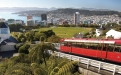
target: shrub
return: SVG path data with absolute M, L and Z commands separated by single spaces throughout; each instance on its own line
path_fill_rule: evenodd
M 29 54 L 28 53 L 30 52 L 28 50 L 30 46 L 29 44 L 24 44 L 24 45 L 20 47 L 18 52 L 21 53 Z

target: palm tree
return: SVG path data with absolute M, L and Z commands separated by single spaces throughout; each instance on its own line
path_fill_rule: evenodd
M 51 71 L 50 75 L 56 74 L 62 66 L 64 66 L 67 62 L 68 61 L 64 61 L 62 62 L 58 65 Z
M 78 64 L 78 61 L 73 61 L 69 62 L 62 66 L 58 71 L 56 75 L 65 75 L 69 72 L 73 71 Z
M 65 58 L 58 58 L 56 56 L 57 53 L 54 53 L 49 57 L 49 60 L 47 61 L 48 62 L 47 64 L 48 64 L 48 67 L 49 65 L 52 65 L 48 68 L 49 70 L 48 73 L 49 75 L 61 75 L 62 74 L 62 75 L 73 75 L 76 72 L 78 73 L 78 70 L 77 70 L 78 69 L 78 61 L 71 61 Z M 50 69 L 52 69 L 50 70 Z M 71 73 L 71 72 L 73 72 Z M 49 61 L 49 62 L 48 61 Z M 72 74 L 73 73 L 73 74 Z
M 45 58 L 49 55 L 48 50 L 56 51 L 54 50 L 56 50 L 53 45 L 48 43 L 43 43 L 42 41 L 42 43 L 37 45 L 33 48 L 30 50 L 29 56 L 31 60 L 31 62 L 36 62 L 40 63 L 42 60 L 42 58 L 46 66 L 46 59 Z
M 32 70 L 32 69 L 28 64 L 22 63 L 19 63 L 15 64 L 9 64 L 10 68 L 9 66 L 4 75 L 33 75 Z M 10 65 L 11 65 L 11 66 L 10 67 Z
M 54 52 L 56 50 L 54 46 L 52 44 L 48 43 L 41 43 L 40 45 L 42 53 L 42 54 L 44 61 L 45 65 L 47 65 L 46 62 L 45 57 L 45 53 L 47 55 L 48 53 L 49 55 L 48 50 L 52 50 Z
M 29 50 L 29 56 L 31 63 L 38 62 L 36 63 L 40 63 L 41 60 L 42 62 L 42 53 L 40 49 L 39 45 L 36 45 L 36 46 Z
M 31 63 L 31 66 L 33 70 L 34 75 L 47 75 L 47 71 L 41 67 L 38 63 Z

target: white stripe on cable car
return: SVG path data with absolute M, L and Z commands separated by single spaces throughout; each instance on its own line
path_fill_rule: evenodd
M 72 40 L 66 39 L 63 41 L 67 42 L 65 41 L 70 42 L 81 42 L 94 43 L 102 43 L 113 44 L 116 42 L 114 41 L 106 41 L 94 40 L 95 41 L 91 40 Z

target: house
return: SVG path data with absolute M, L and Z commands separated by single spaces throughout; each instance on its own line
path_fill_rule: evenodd
M 121 32 L 117 31 L 113 29 L 109 30 L 106 34 L 106 38 L 110 37 L 111 36 L 115 39 L 120 39 L 121 37 Z
M 100 28 L 96 28 L 96 37 L 99 37 L 102 33 L 103 29 Z
M 98 37 L 102 34 L 103 30 L 107 29 L 101 25 L 99 26 L 101 27 L 97 27 L 95 33 L 96 31 L 96 37 Z
M 17 43 L 16 39 L 14 39 L 10 34 L 10 30 L 7 23 L 3 22 L 1 22 L 0 25 L 0 52 L 5 51 L 11 51 L 16 49 L 14 47 Z

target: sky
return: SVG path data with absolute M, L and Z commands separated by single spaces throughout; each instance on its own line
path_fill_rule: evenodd
M 83 8 L 83 7 L 87 8 L 91 8 L 104 9 L 109 9 L 114 10 L 121 11 L 121 0 L 0 0 L 0 7 L 33 7 L 48 8 L 54 7 L 59 8 L 71 8 L 69 7 L 74 8 Z

